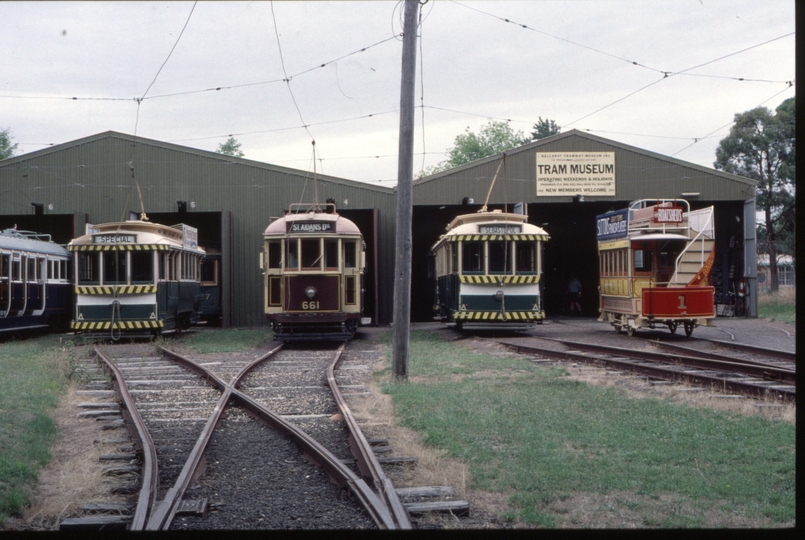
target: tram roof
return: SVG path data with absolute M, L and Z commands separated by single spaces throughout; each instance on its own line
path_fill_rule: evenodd
M 64 256 L 69 255 L 68 251 L 62 246 L 52 241 L 39 238 L 34 234 L 29 235 L 12 229 L 8 229 L 0 232 L 0 249 L 5 250 L 32 252 Z
M 297 222 L 302 223 L 329 223 L 333 224 L 335 229 L 331 234 L 355 234 L 360 235 L 361 231 L 354 222 L 336 213 L 316 212 L 306 212 L 304 213 L 290 213 L 280 218 L 275 219 L 264 231 L 264 235 L 283 235 L 288 233 L 288 224 Z
M 92 225 L 92 232 L 73 239 L 67 246 L 72 249 L 80 249 L 79 246 L 110 246 L 110 244 L 103 244 L 96 241 L 97 235 L 130 234 L 137 234 L 136 242 L 120 242 L 115 240 L 114 245 L 138 245 L 159 246 L 165 249 L 173 248 L 182 249 L 204 253 L 203 247 L 188 247 L 184 241 L 183 224 L 168 226 L 141 220 L 128 220 L 126 221 Z

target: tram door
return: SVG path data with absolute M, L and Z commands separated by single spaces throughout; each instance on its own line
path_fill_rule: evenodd
M 28 257 L 24 254 L 11 252 L 11 259 L 10 301 L 8 316 L 20 316 L 25 312 L 27 296 L 26 294 L 25 271 Z

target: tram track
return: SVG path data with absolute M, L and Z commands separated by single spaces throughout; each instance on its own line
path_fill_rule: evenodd
M 501 340 L 497 342 L 514 351 L 551 359 L 588 363 L 608 368 L 639 373 L 655 379 L 681 382 L 754 397 L 768 397 L 789 401 L 796 401 L 796 369 L 775 366 L 763 363 L 711 357 L 705 359 L 699 350 L 699 356 L 680 354 L 678 350 L 672 353 L 609 346 L 559 339 L 541 338 L 559 345 L 559 347 L 541 347 Z
M 142 463 L 139 475 L 142 483 L 128 528 L 132 530 L 162 530 L 184 528 L 181 523 L 171 527 L 177 515 L 188 512 L 207 517 L 211 504 L 195 495 L 186 497 L 189 488 L 199 488 L 199 476 L 214 467 L 224 469 L 220 461 L 207 464 L 208 455 L 223 455 L 236 444 L 225 436 L 217 454 L 210 449 L 212 439 L 223 426 L 255 424 L 249 431 L 255 432 L 259 426 L 269 426 L 274 435 L 291 442 L 297 455 L 284 458 L 297 475 L 302 467 L 301 459 L 314 463 L 338 489 L 361 508 L 368 518 L 354 522 L 357 528 L 405 529 L 412 528 L 409 516 L 389 480 L 385 477 L 369 443 L 360 431 L 339 389 L 339 362 L 344 354 L 344 344 L 336 351 L 315 351 L 306 361 L 298 359 L 305 351 L 283 350 L 282 344 L 255 359 L 197 361 L 160 346 L 160 357 L 128 358 L 120 357 L 121 345 L 113 347 L 118 357 L 113 359 L 97 346 L 95 351 L 113 380 L 122 404 L 121 408 Z M 345 425 L 349 435 L 337 434 L 322 443 L 308 433 L 330 428 L 336 423 Z M 274 475 L 255 463 L 255 475 L 238 475 L 247 483 L 255 482 L 255 477 Z M 296 527 L 317 528 L 323 524 L 296 522 Z M 197 517 L 189 528 L 208 528 Z M 251 444 L 244 452 L 263 460 Z M 220 486 L 219 492 L 232 492 L 237 485 Z M 267 524 L 265 528 L 288 528 L 288 524 L 276 525 Z M 355 456 L 354 466 L 346 458 L 349 453 Z M 324 395 L 328 382 L 334 394 Z M 317 475 L 305 472 L 305 480 Z M 287 368 L 294 365 L 303 367 L 297 370 Z M 176 393 L 168 398 L 167 389 Z M 262 453 L 273 455 L 273 449 Z M 329 515 L 340 510 L 323 512 Z

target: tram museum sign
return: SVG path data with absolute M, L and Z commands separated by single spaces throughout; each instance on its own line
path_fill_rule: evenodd
M 616 196 L 615 177 L 615 152 L 536 152 L 536 195 L 545 197 L 556 196 L 612 196 Z

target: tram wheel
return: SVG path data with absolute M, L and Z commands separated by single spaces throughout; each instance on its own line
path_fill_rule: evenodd
M 670 331 L 671 334 L 675 334 L 678 326 L 678 323 L 675 321 L 668 323 L 668 327 Z
M 686 336 L 689 337 L 692 335 L 694 328 L 694 324 L 691 322 L 687 322 L 684 324 L 684 328 Z

